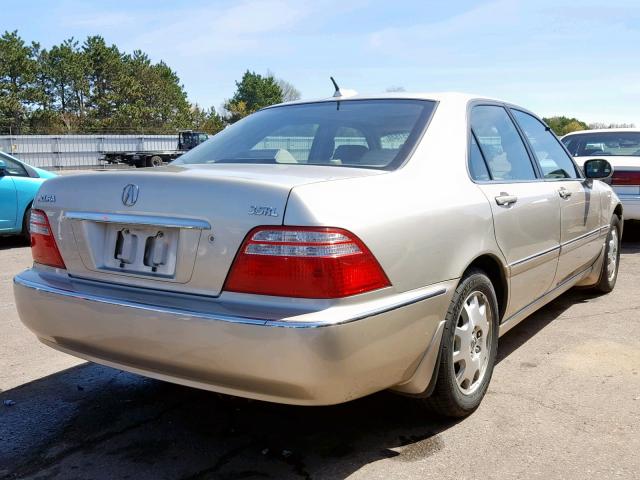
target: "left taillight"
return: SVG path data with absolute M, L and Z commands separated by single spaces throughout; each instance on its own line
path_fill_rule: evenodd
M 363 242 L 352 233 L 342 229 L 319 227 L 277 227 L 270 226 L 256 228 L 248 234 L 239 251 L 228 275 L 224 290 L 234 292 L 277 296 L 307 298 L 338 298 L 363 293 L 390 286 L 390 282 L 377 261 Z
M 31 247 L 33 259 L 35 262 L 53 267 L 66 269 L 65 265 L 58 248 L 45 211 L 35 209 L 31 211 L 30 222 Z

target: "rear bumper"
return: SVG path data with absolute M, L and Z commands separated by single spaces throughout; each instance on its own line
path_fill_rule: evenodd
M 102 286 L 51 273 L 28 270 L 14 278 L 16 304 L 23 323 L 34 332 L 44 344 L 82 358 L 154 378 L 218 392 L 275 402 L 306 405 L 322 405 L 340 403 L 390 387 L 415 383 L 414 374 L 418 369 L 423 377 L 425 360 L 434 358 L 433 349 L 438 349 L 442 323 L 453 289 L 453 282 L 447 282 L 415 291 L 344 307 L 331 307 L 315 312 L 279 318 L 271 312 L 263 318 L 232 313 L 215 299 L 210 299 L 211 308 L 198 311 L 164 305 L 153 305 L 142 297 L 125 292 L 122 287 Z M 426 385 L 430 378 L 417 381 Z

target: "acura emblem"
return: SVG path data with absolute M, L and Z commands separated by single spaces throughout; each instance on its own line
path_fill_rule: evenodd
M 133 206 L 137 201 L 139 193 L 139 187 L 134 184 L 129 184 L 124 187 L 122 195 L 122 201 L 125 206 Z

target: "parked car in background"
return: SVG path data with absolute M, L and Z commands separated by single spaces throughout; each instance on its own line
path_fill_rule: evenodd
M 60 177 L 43 184 L 31 214 L 33 267 L 14 278 L 16 303 L 21 320 L 45 344 L 88 360 L 156 378 L 205 389 L 269 401 L 306 405 L 342 403 L 387 388 L 421 399 L 443 415 L 464 416 L 475 410 L 486 392 L 496 358 L 499 337 L 537 309 L 577 284 L 608 293 L 616 284 L 623 219 L 619 197 L 600 179 L 612 175 L 607 160 L 586 161 L 584 175 L 549 129 L 532 112 L 500 101 L 458 94 L 401 94 L 292 103 L 266 108 L 225 129 L 168 166 L 153 169 Z
M 625 220 L 640 220 L 640 129 L 618 129 L 589 130 L 573 132 L 564 136 L 562 141 L 581 167 L 586 160 L 597 158 L 606 158 L 612 165 L 614 169 L 611 185 L 621 200 L 624 207 Z
M 31 206 L 37 191 L 45 180 L 55 177 L 54 173 L 33 167 L 4 152 L 0 152 L 0 235 L 9 235 L 22 234 L 27 239 L 29 235 L 29 222 Z

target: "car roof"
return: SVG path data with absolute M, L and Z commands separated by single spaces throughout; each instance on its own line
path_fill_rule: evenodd
M 347 95 L 340 97 L 328 97 L 313 99 L 298 100 L 275 105 L 265 108 L 271 108 L 285 105 L 289 105 L 313 103 L 355 100 L 401 99 L 428 100 L 442 102 L 456 102 L 456 103 L 480 100 L 503 103 L 510 103 L 501 100 L 485 96 L 459 92 L 385 92 L 385 93 L 369 95 Z

